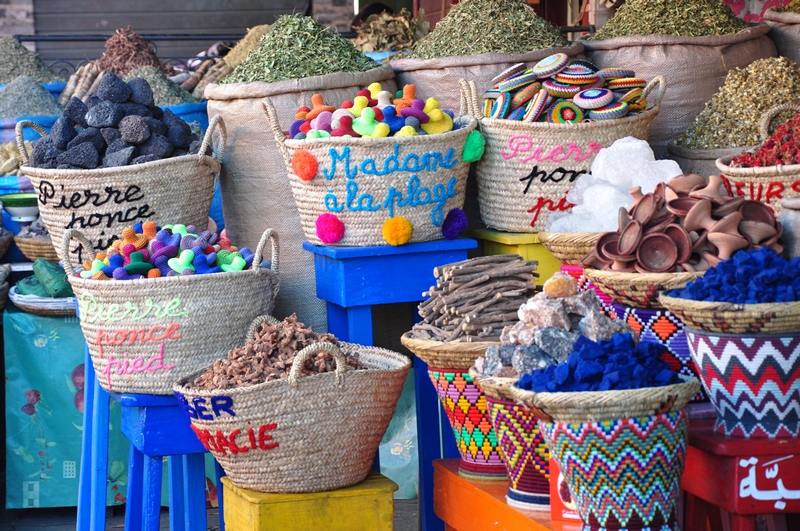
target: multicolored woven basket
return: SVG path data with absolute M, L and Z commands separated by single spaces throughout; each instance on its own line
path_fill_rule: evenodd
M 659 343 L 664 348 L 660 358 L 667 362 L 674 371 L 684 375 L 699 378 L 697 368 L 692 358 L 687 341 L 683 322 L 667 310 L 635 308 L 612 302 L 609 308 L 609 317 L 625 321 L 631 328 L 639 334 L 641 340 Z M 708 400 L 705 393 L 702 389 L 693 397 L 692 402 L 700 402 Z
M 486 396 L 474 383 L 467 369 L 457 369 L 429 367 L 429 376 L 439 396 L 454 433 L 457 447 L 461 456 L 459 471 L 464 476 L 489 478 L 496 479 L 506 477 L 506 469 L 500 456 L 497 437 L 489 415 Z
M 511 401 L 498 399 L 486 396 L 493 426 L 498 438 L 500 452 L 507 469 L 509 485 L 507 499 L 508 505 L 525 509 L 542 509 L 550 506 L 549 469 L 549 449 L 539 429 L 535 415 L 528 408 Z
M 699 373 L 704 387 L 717 412 L 716 432 L 731 436 L 762 438 L 797 437 L 800 432 L 800 333 L 772 335 L 765 334 L 739 335 L 702 331 L 687 327 L 686 334 L 691 354 L 699 369 Z
M 539 427 L 550 447 L 552 456 L 559 464 L 586 530 L 647 531 L 677 530 L 677 502 L 680 492 L 680 479 L 684 468 L 687 445 L 687 415 L 684 409 L 667 413 L 637 418 L 578 423 L 567 423 L 539 421 Z

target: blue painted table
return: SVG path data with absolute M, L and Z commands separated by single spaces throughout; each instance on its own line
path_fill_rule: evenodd
M 372 320 L 372 306 L 391 303 L 418 302 L 425 298 L 421 294 L 435 284 L 434 267 L 466 259 L 468 250 L 477 248 L 477 241 L 470 239 L 458 239 L 393 246 L 367 247 L 346 247 L 316 246 L 306 242 L 302 247 L 314 254 L 317 296 L 326 302 L 328 331 L 342 340 L 365 345 L 373 345 Z M 420 475 L 419 482 L 420 516 L 423 531 L 444 531 L 444 523 L 435 515 L 433 507 L 433 459 L 459 456 L 450 425 L 442 413 L 437 394 L 430 382 L 426 363 L 414 356 L 414 367 Z
M 78 507 L 77 531 L 105 531 L 105 491 L 107 471 L 109 396 L 115 398 L 122 407 L 122 432 L 131 441 L 125 520 L 125 529 L 152 531 L 158 531 L 160 524 L 162 465 L 162 457 L 169 459 L 170 531 L 191 531 L 207 528 L 205 500 L 204 448 L 192 431 L 188 418 L 174 396 L 108 393 L 99 386 L 87 346 L 85 366 L 85 381 L 94 383 L 86 386 L 84 397 L 84 425 Z M 220 487 L 219 502 L 220 515 L 223 515 L 223 501 Z M 217 476 L 225 475 L 217 463 Z M 225 523 L 220 519 L 223 531 Z

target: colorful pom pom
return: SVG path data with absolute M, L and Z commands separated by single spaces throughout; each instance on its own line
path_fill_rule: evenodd
M 464 211 L 458 208 L 452 208 L 447 214 L 442 224 L 442 233 L 445 239 L 454 239 L 458 237 L 468 225 L 468 219 Z
M 319 239 L 326 244 L 335 244 L 342 240 L 345 231 L 345 227 L 341 220 L 334 214 L 330 213 L 323 213 L 316 219 L 316 232 Z
M 478 161 L 483 155 L 485 147 L 485 139 L 479 131 L 473 130 L 468 135 L 466 139 L 462 156 L 463 161 L 469 163 Z
M 385 221 L 382 227 L 382 234 L 384 238 L 389 245 L 396 246 L 402 245 L 408 242 L 411 238 L 413 230 L 413 226 L 409 220 L 403 217 L 395 217 Z
M 316 159 L 313 154 L 303 148 L 296 150 L 292 157 L 292 170 L 299 178 L 305 181 L 311 180 L 316 176 L 318 169 L 318 164 Z

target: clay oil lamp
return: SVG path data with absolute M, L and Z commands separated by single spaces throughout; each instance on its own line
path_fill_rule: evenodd
M 667 272 L 673 270 L 677 262 L 678 256 L 678 248 L 675 242 L 668 236 L 662 233 L 655 233 L 643 237 L 636 252 L 637 264 L 637 270 L 646 273 L 658 273 Z
M 722 178 L 718 175 L 713 175 L 709 177 L 708 184 L 701 188 L 697 188 L 689 193 L 689 197 L 700 199 L 707 199 L 716 205 L 721 205 L 726 202 L 725 197 L 721 194 L 720 189 L 723 185 Z
M 734 211 L 738 210 L 745 200 L 744 196 L 738 196 L 734 198 L 730 198 L 723 205 L 712 208 L 712 215 L 719 218 L 723 217 L 729 214 Z
M 666 207 L 669 212 L 677 216 L 681 217 L 685 217 L 692 208 L 698 201 L 697 199 L 687 198 L 674 199 L 668 202 Z
M 724 233 L 732 235 L 739 235 L 740 222 L 742 221 L 742 216 L 740 212 L 735 211 L 715 222 L 711 226 L 708 230 L 709 232 Z
M 684 228 L 676 224 L 671 224 L 664 229 L 663 233 L 675 243 L 678 249 L 678 253 L 677 262 L 680 264 L 688 262 L 691 257 L 693 247 L 691 239 L 689 235 Z
M 731 234 L 723 232 L 708 232 L 708 241 L 714 245 L 718 250 L 717 257 L 721 260 L 725 260 L 729 258 L 737 251 L 748 247 L 748 240 L 744 237 L 738 234 Z
M 707 199 L 702 199 L 694 205 L 683 220 L 683 226 L 688 231 L 696 231 L 700 229 L 709 230 L 715 223 L 711 215 L 711 201 Z
M 643 236 L 642 224 L 635 220 L 633 220 L 621 231 L 617 243 L 617 250 L 619 255 L 630 256 L 632 257 Z
M 759 221 L 774 226 L 776 220 L 772 209 L 767 205 L 758 201 L 746 200 L 742 204 L 739 210 L 741 213 L 744 220 L 753 221 Z
M 603 254 L 613 260 L 613 264 L 611 266 L 611 270 L 619 272 L 631 272 L 635 271 L 634 265 L 636 260 L 635 254 L 622 254 L 619 249 L 618 245 L 620 240 L 614 241 L 613 240 L 605 243 L 602 249 Z
M 778 231 L 778 229 L 773 225 L 759 221 L 751 220 L 743 220 L 738 225 L 739 232 L 747 236 L 750 241 L 754 244 L 761 244 L 775 236 Z M 741 216 L 741 213 L 737 212 L 735 213 Z
M 654 217 L 658 208 L 658 198 L 653 194 L 645 194 L 633 208 L 631 214 L 632 219 L 644 225 Z
M 674 194 L 688 196 L 694 189 L 705 187 L 707 184 L 707 180 L 703 177 L 697 174 L 684 174 L 671 179 L 666 183 L 668 189 L 673 191 Z

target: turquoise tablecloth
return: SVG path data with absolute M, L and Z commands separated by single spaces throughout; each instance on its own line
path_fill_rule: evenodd
M 76 317 L 44 317 L 20 311 L 9 301 L 3 316 L 5 356 L 6 486 L 6 508 L 75 506 L 77 502 L 82 431 L 84 340 Z M 120 431 L 120 406 L 112 399 L 110 415 L 110 439 L 107 501 L 111 505 L 124 503 L 127 481 L 128 441 Z

